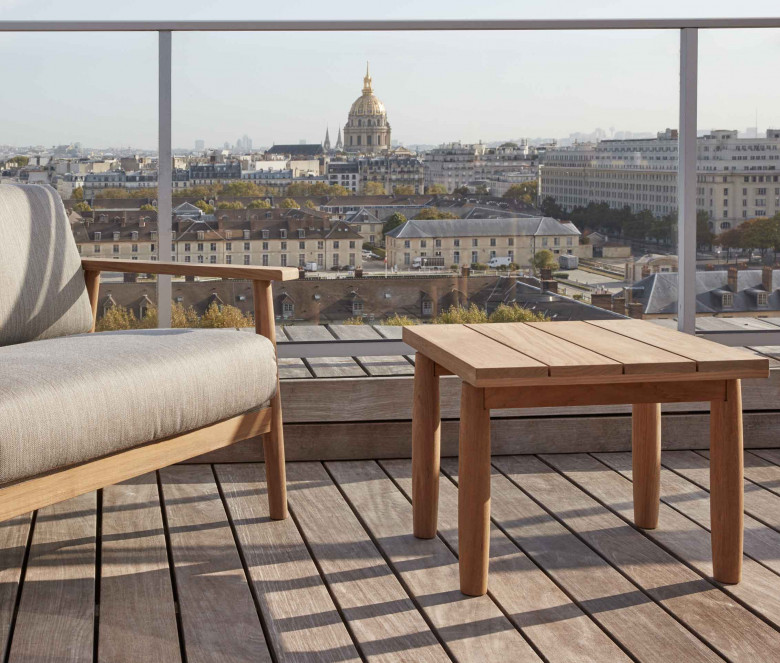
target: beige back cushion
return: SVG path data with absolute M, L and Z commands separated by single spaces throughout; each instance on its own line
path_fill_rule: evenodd
M 3 183 L 0 187 L 0 308 L 0 347 L 35 340 L 87 332 L 92 327 L 92 316 L 79 256 L 62 201 L 58 193 L 49 185 L 19 185 Z

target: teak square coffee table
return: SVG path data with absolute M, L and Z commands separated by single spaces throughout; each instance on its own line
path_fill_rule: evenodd
M 461 592 L 472 596 L 487 592 L 490 514 L 490 409 L 497 408 L 631 404 L 634 519 L 637 526 L 650 529 L 657 527 L 660 497 L 661 403 L 710 401 L 711 527 L 714 578 L 723 583 L 738 583 L 741 577 L 743 518 L 743 460 L 741 378 L 768 378 L 769 361 L 742 349 L 727 347 L 637 319 L 595 321 L 416 326 L 403 328 L 403 340 L 416 350 L 412 436 L 414 534 L 420 538 L 434 538 L 437 528 L 440 450 L 439 375 L 458 375 L 462 380 L 459 449 L 459 547 Z

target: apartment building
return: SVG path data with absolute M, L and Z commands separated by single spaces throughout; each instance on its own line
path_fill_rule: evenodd
M 266 266 L 302 266 L 315 262 L 320 270 L 360 265 L 362 237 L 345 222 L 330 220 L 326 214 L 302 209 L 218 210 L 218 215 L 207 215 L 197 208 L 186 203 L 177 208 L 173 224 L 172 261 L 190 263 L 235 264 Z M 80 254 L 87 256 L 132 260 L 157 260 L 158 251 L 156 215 L 150 214 L 134 221 L 122 216 L 101 214 L 96 220 L 72 215 L 72 228 Z
M 445 266 L 487 263 L 493 258 L 506 258 L 522 267 L 530 267 L 534 254 L 546 248 L 556 255 L 571 254 L 586 258 L 591 246 L 579 246 L 580 233 L 573 224 L 559 221 L 548 217 L 506 217 L 501 218 L 420 220 L 411 220 L 389 232 L 385 238 L 388 263 L 402 268 L 410 266 L 417 257 L 425 258 L 432 257 L 442 258 Z
M 506 143 L 496 148 L 489 148 L 483 144 L 462 144 L 458 142 L 443 145 L 426 153 L 424 158 L 425 186 L 442 185 L 449 193 L 476 180 L 499 180 L 514 172 L 535 176 L 536 158 L 536 151 L 526 143 Z
M 368 182 L 375 182 L 382 185 L 386 193 L 392 194 L 397 186 L 411 187 L 415 194 L 423 194 L 425 185 L 425 170 L 423 162 L 419 158 L 412 156 L 390 155 L 371 157 L 363 157 L 345 161 L 333 161 L 327 164 L 326 171 L 329 184 L 343 186 L 353 193 L 362 193 Z
M 634 213 L 647 209 L 657 216 L 676 212 L 678 143 L 676 130 L 667 129 L 654 139 L 603 140 L 598 143 L 547 149 L 540 167 L 540 197 L 552 197 L 567 210 L 593 202 L 604 202 L 613 207 L 629 206 Z M 737 131 L 714 131 L 697 139 L 697 208 L 710 214 L 710 229 L 717 233 L 730 229 L 747 219 L 773 215 L 780 210 L 780 130 L 768 129 L 764 138 L 739 138 Z

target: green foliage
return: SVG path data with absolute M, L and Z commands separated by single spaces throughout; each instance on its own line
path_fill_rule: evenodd
M 133 312 L 122 306 L 114 306 L 107 309 L 104 314 L 96 323 L 95 328 L 97 332 L 125 330 L 137 328 L 138 321 Z
M 140 206 L 139 210 L 142 211 L 157 211 L 157 209 L 154 205 L 148 204 L 144 204 Z
M 460 267 L 458 264 L 452 263 L 454 264 L 450 265 L 450 270 L 453 271 L 457 271 L 461 268 Z
M 200 209 L 206 214 L 213 214 L 215 210 L 214 206 L 210 204 L 203 200 L 198 200 L 193 204 Z
M 459 218 L 457 215 L 451 212 L 441 210 L 432 206 L 423 208 L 414 218 L 420 220 L 450 219 L 455 219 Z
M 409 326 L 418 324 L 413 318 L 395 313 L 393 315 L 385 319 L 382 323 L 383 325 L 392 326 Z
M 395 228 L 407 222 L 407 217 L 397 211 L 384 222 L 382 230 L 383 236 Z
M 357 326 L 364 325 L 364 321 L 362 317 L 351 317 L 343 321 L 343 325 Z
M 448 309 L 439 314 L 433 321 L 434 324 L 475 324 L 486 323 L 488 319 L 487 313 L 472 302 L 471 306 L 465 307 L 453 305 Z
M 393 195 L 414 195 L 415 193 L 414 187 L 410 185 L 396 185 L 393 189 Z
M 759 249 L 763 256 L 768 249 L 777 252 L 780 248 L 780 212 L 769 218 L 762 217 L 746 221 L 736 227 L 723 232 L 714 239 L 715 243 L 730 251 L 732 249 Z
M 538 180 L 535 180 L 512 185 L 503 195 L 504 198 L 516 200 L 523 202 L 530 205 L 536 205 L 538 196 Z
M 476 263 L 471 263 L 470 267 L 472 271 L 485 271 L 488 269 L 488 265 L 483 263 L 475 262 Z
M 217 202 L 217 208 L 220 209 L 237 210 L 244 209 L 244 205 L 239 201 L 235 201 L 229 202 L 229 201 L 223 202 Z
M 478 195 L 489 195 L 490 192 L 487 186 L 483 184 L 480 184 L 475 187 L 475 194 Z
M 316 182 L 296 182 L 286 187 L 285 191 L 285 195 L 292 197 L 321 196 L 346 196 L 350 195 L 349 190 L 340 185 L 328 185 L 326 182 L 318 181 Z
M 383 185 L 379 182 L 370 181 L 365 183 L 363 187 L 363 195 L 387 195 Z
M 432 184 L 425 187 L 425 193 L 429 195 L 443 195 L 447 194 L 447 190 L 445 186 L 440 184 Z
M 131 189 L 127 190 L 129 198 L 143 198 L 158 199 L 158 187 L 143 187 L 145 188 Z
M 516 271 L 520 269 L 520 265 L 516 263 L 513 262 L 509 264 L 509 270 L 512 271 Z
M 124 188 L 107 188 L 97 191 L 94 195 L 94 199 L 125 199 L 130 198 L 130 194 L 128 190 Z
M 490 323 L 513 322 L 541 322 L 549 319 L 542 313 L 538 313 L 529 309 L 522 307 L 515 303 L 509 305 L 502 303 L 491 314 L 488 319 Z
M 537 270 L 548 268 L 554 269 L 559 266 L 555 259 L 554 255 L 549 249 L 544 249 L 539 251 L 533 256 L 532 263 L 533 267 Z
M 462 186 L 454 189 L 453 192 L 454 195 L 462 196 L 466 196 L 469 194 L 469 190 L 467 186 Z M 433 185 L 436 186 L 442 186 L 440 185 Z M 446 190 L 442 193 L 446 193 Z M 426 192 L 428 192 L 427 189 Z M 445 187 L 440 187 L 443 188 Z
M 84 198 L 84 191 L 82 186 L 79 186 L 74 189 L 71 195 L 71 199 L 74 200 L 83 200 Z
M 245 315 L 236 307 L 229 305 L 218 306 L 217 302 L 212 302 L 205 314 L 201 317 L 199 326 L 205 328 L 235 328 L 250 327 L 254 325 L 252 317 Z
M 300 209 L 300 205 L 292 198 L 284 198 L 279 205 L 280 208 L 291 209 Z
M 555 198 L 548 196 L 542 200 L 540 208 L 541 211 L 544 216 L 559 219 L 563 218 L 563 208 L 555 202 Z
M 256 199 L 251 202 L 247 205 L 247 209 L 267 209 L 271 207 L 270 203 L 268 201 L 261 199 Z
M 269 195 L 270 191 L 268 187 L 256 184 L 257 183 L 246 181 L 233 181 L 226 184 L 221 185 L 219 194 L 225 196 L 236 196 L 245 197 L 264 196 Z
M 16 164 L 16 166 L 20 168 L 29 165 L 29 157 L 21 155 L 17 155 L 8 160 L 8 163 L 12 163 Z
M 85 212 L 89 212 L 93 211 L 90 205 L 86 201 L 82 201 L 77 203 L 73 206 L 73 210 L 80 213 Z
M 221 191 L 221 187 L 218 185 L 211 185 L 207 186 L 203 185 L 182 189 L 174 189 L 172 193 L 172 197 L 183 197 L 205 199 L 215 198 Z
M 177 302 L 172 304 L 171 315 L 172 328 L 192 328 L 200 326 L 200 318 L 195 310 L 192 306 L 186 308 L 180 303 Z
M 305 207 L 309 209 L 316 209 L 316 206 L 313 201 L 309 200 L 307 200 L 305 204 Z

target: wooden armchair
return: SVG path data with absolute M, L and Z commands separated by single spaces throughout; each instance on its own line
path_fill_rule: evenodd
M 224 265 L 80 259 L 58 194 L 51 187 L 0 185 L 0 231 L 19 240 L 0 245 L 0 423 L 0 521 L 263 434 L 271 518 L 283 520 L 287 515 L 281 402 L 279 391 L 271 281 L 296 279 L 298 269 Z M 90 334 L 95 328 L 101 271 L 181 275 L 243 279 L 253 281 L 256 335 L 232 330 L 144 330 Z

